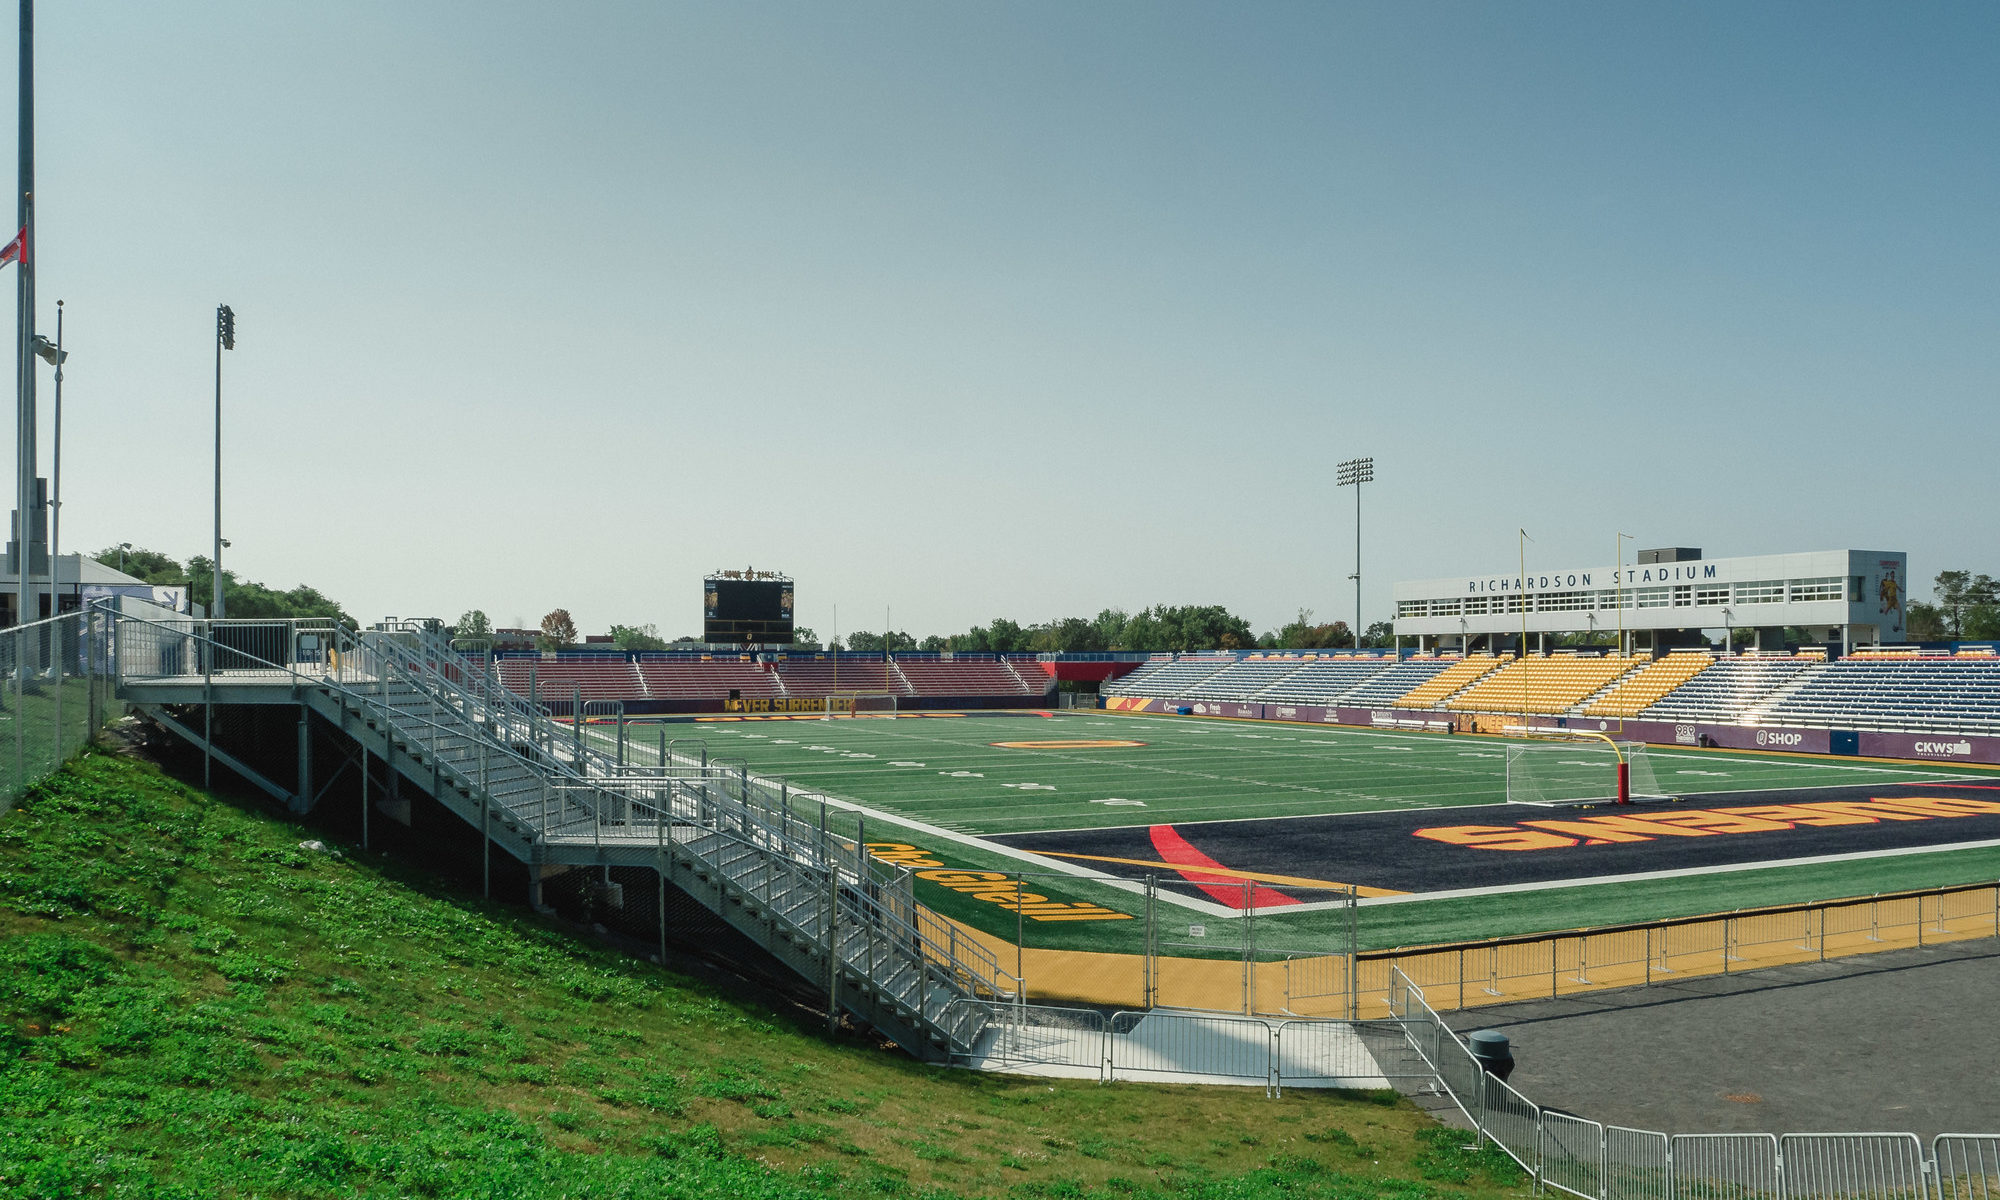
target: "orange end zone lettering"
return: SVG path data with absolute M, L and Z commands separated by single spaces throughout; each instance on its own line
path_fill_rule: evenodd
M 1546 832 L 1509 826 L 1468 825 L 1424 828 L 1414 831 L 1415 836 L 1454 845 L 1485 849 L 1520 851 L 1576 846 L 1576 839 Z

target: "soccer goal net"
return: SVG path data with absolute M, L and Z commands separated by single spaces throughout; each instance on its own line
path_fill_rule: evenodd
M 1506 795 L 1509 802 L 1548 805 L 1597 801 L 1616 802 L 1663 797 L 1644 744 L 1586 737 L 1535 739 L 1511 743 L 1506 747 Z
M 893 713 L 897 711 L 897 696 L 890 693 L 841 692 L 827 696 L 825 711 L 830 716 L 848 716 L 873 713 Z

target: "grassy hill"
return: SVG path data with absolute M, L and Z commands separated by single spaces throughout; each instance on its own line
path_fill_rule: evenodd
M 835 1040 L 774 1008 L 729 997 L 503 906 L 485 904 L 381 857 L 301 849 L 301 827 L 186 788 L 143 762 L 100 752 L 56 775 L 0 823 L 0 1196 L 884 1197 L 889 1196 L 1450 1198 L 1522 1193 L 1523 1179 L 1494 1152 L 1476 1152 L 1393 1096 L 1292 1093 L 1277 1101 L 1247 1090 L 1037 1081 L 927 1067 L 868 1043 Z

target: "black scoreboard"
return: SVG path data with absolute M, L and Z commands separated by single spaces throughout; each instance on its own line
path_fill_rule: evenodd
M 704 642 L 719 644 L 791 645 L 794 639 L 793 583 L 786 578 L 752 577 L 753 572 L 729 572 L 704 579 Z

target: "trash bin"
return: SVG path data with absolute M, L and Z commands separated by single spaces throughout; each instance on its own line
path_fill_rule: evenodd
M 1504 1082 L 1509 1076 L 1515 1064 L 1511 1051 L 1509 1037 L 1494 1030 L 1481 1030 L 1471 1034 L 1468 1039 L 1471 1054 L 1485 1072 Z

